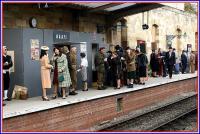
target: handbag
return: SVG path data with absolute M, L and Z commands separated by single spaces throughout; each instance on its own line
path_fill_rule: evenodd
M 63 82 L 64 80 L 64 76 L 62 75 L 61 74 L 58 78 L 58 79 L 59 82 Z

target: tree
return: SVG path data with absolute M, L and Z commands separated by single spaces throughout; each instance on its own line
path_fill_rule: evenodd
M 187 11 L 185 12 L 196 14 L 197 13 L 191 4 L 192 3 L 185 3 L 184 6 L 184 11 Z

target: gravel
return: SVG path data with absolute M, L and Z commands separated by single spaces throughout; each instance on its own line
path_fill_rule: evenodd
M 197 111 L 193 111 L 189 113 L 169 123 L 155 130 L 158 131 L 162 131 L 173 130 L 171 131 L 176 130 L 185 130 L 190 131 L 197 130 Z
M 162 126 L 168 123 L 171 124 L 171 121 L 182 116 L 187 113 L 196 108 L 196 97 L 191 97 L 189 98 L 176 103 L 170 105 L 165 107 L 143 115 L 132 119 L 127 121 L 108 128 L 103 130 L 112 130 L 112 131 L 117 130 L 121 130 L 142 131 L 148 131 L 157 130 L 157 128 L 162 128 L 159 126 Z M 183 121 L 180 121 L 179 125 L 173 125 L 173 127 L 167 127 L 168 131 L 177 130 L 191 130 L 191 128 L 188 124 L 188 127 L 182 127 Z M 186 122 L 190 122 L 192 119 L 194 125 L 196 122 L 195 118 L 187 118 L 188 121 Z

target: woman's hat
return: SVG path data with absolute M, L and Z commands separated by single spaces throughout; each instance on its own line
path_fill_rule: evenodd
M 49 50 L 49 47 L 45 46 L 41 46 L 41 50 Z

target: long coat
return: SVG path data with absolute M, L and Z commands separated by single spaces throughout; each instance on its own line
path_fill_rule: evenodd
M 60 82 L 59 83 L 59 87 L 69 87 L 71 84 L 71 80 L 68 67 L 68 62 L 66 56 L 67 55 L 62 54 L 62 55 L 58 57 L 57 61 L 58 71 L 58 79 L 62 74 L 64 77 L 64 81 Z
M 158 56 L 154 53 L 152 53 L 150 57 L 150 67 L 151 65 L 152 72 L 158 72 L 159 71 L 159 67 Z
M 133 54 L 129 55 L 126 55 L 126 62 L 127 68 L 127 72 L 135 71 L 136 69 L 136 56 Z
M 44 55 L 40 60 L 41 66 L 41 77 L 42 87 L 45 88 L 51 88 L 51 84 L 50 71 L 52 66 L 49 64 L 49 60 L 48 56 Z
M 190 59 L 190 64 L 191 68 L 190 66 L 191 69 L 191 73 L 194 73 L 195 71 L 195 55 L 192 53 L 191 52 Z
M 111 60 L 111 69 L 113 73 L 113 75 L 115 75 L 117 79 L 120 79 L 121 69 L 122 69 L 121 66 L 121 61 L 119 56 L 116 57 L 112 59 Z
M 184 53 L 182 54 L 181 55 L 181 62 L 182 66 L 187 66 L 187 57 Z

